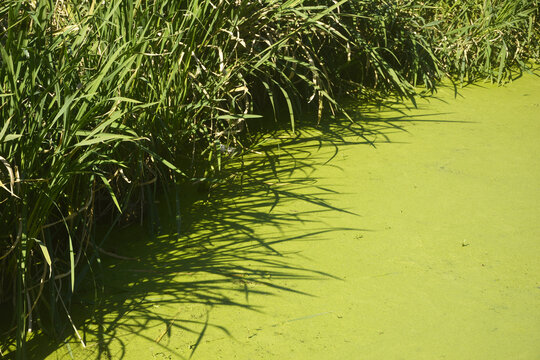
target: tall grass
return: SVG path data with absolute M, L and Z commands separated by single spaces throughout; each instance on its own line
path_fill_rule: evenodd
M 144 185 L 159 180 L 162 184 L 184 178 L 207 176 L 220 168 L 224 149 L 240 145 L 237 135 L 253 116 L 254 92 L 262 92 L 273 104 L 284 98 L 294 128 L 294 102 L 305 88 L 312 88 L 319 101 L 332 101 L 323 72 L 310 62 L 311 50 L 302 44 L 305 36 L 332 36 L 332 29 L 321 22 L 334 8 L 308 7 L 297 1 L 244 2 L 240 4 L 224 1 L 216 4 L 206 1 L 165 2 L 161 1 L 62 2 L 9 0 L 0 5 L 1 32 L 0 110 L 3 121 L 0 139 L 2 170 L 1 246 L 2 250 L 2 301 L 12 301 L 16 309 L 13 326 L 19 356 L 23 359 L 26 335 L 38 320 L 41 329 L 54 333 L 61 328 L 56 324 L 60 317 L 69 319 L 69 299 L 78 286 L 77 273 L 99 253 L 101 240 L 93 238 L 95 222 L 116 216 L 144 197 Z
M 0 3 L 0 225 L 0 302 L 15 309 L 5 345 L 16 344 L 18 358 L 24 358 L 27 333 L 36 327 L 55 336 L 66 326 L 79 336 L 69 316 L 69 303 L 84 274 L 98 259 L 103 238 L 95 238 L 96 223 L 115 225 L 118 219 L 145 216 L 145 202 L 155 189 L 164 189 L 170 182 L 208 178 L 220 170 L 233 148 L 242 149 L 249 137 L 252 120 L 267 112 L 273 122 L 284 115 L 294 132 L 296 112 L 311 109 L 320 118 L 325 111 L 341 111 L 335 95 L 347 91 L 390 92 L 412 97 L 418 84 L 433 90 L 441 76 L 448 75 L 466 81 L 483 77 L 500 82 L 510 76 L 514 65 L 525 69 L 529 59 L 540 57 L 539 1 L 484 0 L 466 1 L 359 1 L 258 0 L 174 1 L 166 0 L 58 1 L 5 0 Z
M 448 75 L 457 78 L 460 82 L 473 81 L 479 78 L 483 78 L 499 83 L 506 79 L 511 79 L 513 70 L 520 69 L 528 69 L 527 61 L 532 58 L 539 60 L 540 38 L 540 0 L 498 0 L 466 1 L 432 0 L 433 4 L 430 13 L 435 29 L 434 53 L 444 66 L 444 70 Z

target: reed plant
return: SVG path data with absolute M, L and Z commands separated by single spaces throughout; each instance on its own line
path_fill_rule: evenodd
M 412 98 L 419 84 L 432 91 L 441 77 L 447 75 L 466 81 L 482 77 L 501 82 L 510 75 L 514 65 L 524 69 L 529 59 L 539 59 L 539 0 L 410 1 L 264 0 L 117 0 L 105 1 L 3 0 L 0 7 L 0 303 L 15 310 L 1 349 L 16 347 L 18 358 L 24 358 L 27 333 L 37 327 L 54 336 L 63 336 L 65 325 L 80 336 L 69 315 L 70 301 L 85 274 L 98 261 L 103 239 L 96 236 L 96 224 L 115 225 L 120 218 L 143 217 L 146 203 L 153 191 L 162 191 L 177 181 L 204 181 L 220 171 L 227 157 L 248 145 L 254 119 L 268 112 L 270 122 L 284 118 L 294 132 L 297 112 L 311 109 L 319 119 L 326 112 L 343 112 L 335 98 L 341 93 L 353 91 L 394 93 Z
M 428 13 L 435 30 L 433 45 L 433 52 L 443 65 L 444 72 L 449 76 L 464 82 L 474 81 L 481 78 L 498 83 L 512 78 L 512 71 L 528 69 L 530 59 L 540 60 L 540 0 L 483 0 L 467 1 L 433 0 Z
M 2 199 L 1 218 L 1 301 L 15 307 L 13 322 L 7 331 L 14 336 L 19 357 L 24 358 L 26 334 L 38 323 L 40 330 L 59 333 L 59 318 L 66 319 L 78 336 L 77 330 L 69 315 L 69 301 L 80 283 L 77 274 L 98 257 L 101 241 L 94 232 L 96 222 L 111 221 L 144 198 L 146 184 L 159 182 L 165 188 L 170 181 L 205 176 L 221 167 L 221 158 L 231 146 L 241 146 L 238 135 L 252 117 L 255 98 L 265 96 L 273 103 L 284 100 L 294 129 L 294 101 L 304 95 L 300 92 L 310 87 L 319 101 L 333 102 L 323 71 L 310 61 L 311 50 L 304 45 L 303 38 L 333 36 L 333 30 L 321 21 L 337 7 L 307 6 L 297 1 L 234 2 L 182 1 L 123 1 L 99 2 L 6 0 L 0 6 L 0 89 Z
M 384 94 L 395 94 L 411 98 L 416 94 L 415 87 L 422 84 L 430 90 L 434 89 L 436 81 L 440 79 L 439 61 L 433 52 L 430 19 L 424 17 L 427 5 L 413 1 L 361 1 L 349 1 L 341 7 L 342 30 L 347 39 L 347 53 L 336 49 L 332 57 L 335 62 L 336 76 L 344 86 L 349 84 L 349 89 L 369 91 L 373 89 Z

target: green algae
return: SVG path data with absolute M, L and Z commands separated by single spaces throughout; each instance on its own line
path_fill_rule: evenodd
M 363 127 L 338 124 L 319 129 L 306 127 L 298 135 L 274 134 L 263 141 L 254 154 L 230 166 L 231 184 L 213 189 L 210 196 L 185 188 L 182 234 L 145 235 L 137 227 L 119 231 L 108 250 L 130 260 L 103 257 L 102 303 L 92 304 L 92 291 L 81 295 L 72 316 L 87 346 L 83 348 L 75 337 L 58 349 L 36 340 L 31 342 L 36 358 L 63 359 L 183 359 L 357 359 L 534 359 L 540 357 L 540 229 L 539 190 L 540 80 L 528 74 L 506 87 L 475 85 L 460 89 L 456 98 L 453 87 L 443 88 L 433 97 L 419 100 L 417 110 L 397 103 L 378 108 L 359 108 L 355 115 L 365 121 Z

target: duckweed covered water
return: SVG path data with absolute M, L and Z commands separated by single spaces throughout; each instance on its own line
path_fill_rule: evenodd
M 103 256 L 103 303 L 92 304 L 92 291 L 82 295 L 72 316 L 87 346 L 83 349 L 75 337 L 56 351 L 37 341 L 31 342 L 34 354 L 48 353 L 51 359 L 240 359 L 540 359 L 540 161 L 540 79 L 529 74 L 505 87 L 478 84 L 460 89 L 456 98 L 453 87 L 443 88 L 434 97 L 418 101 L 418 110 L 397 104 L 355 112 L 366 121 L 364 134 L 376 147 L 370 146 L 361 136 L 361 128 L 344 123 L 318 130 L 307 128 L 297 137 L 282 139 L 286 133 L 268 139 L 242 163 L 234 165 L 249 170 L 243 174 L 231 168 L 231 184 L 211 190 L 210 196 L 188 189 L 182 198 L 184 210 L 181 236 L 165 234 L 151 238 L 135 227 L 120 231 L 106 250 L 132 260 Z

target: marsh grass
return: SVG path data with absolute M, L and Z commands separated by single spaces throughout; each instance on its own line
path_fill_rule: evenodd
M 506 1 L 502 0 L 466 1 L 445 1 L 434 1 L 433 14 L 433 20 L 436 24 L 434 53 L 444 65 L 444 72 L 462 82 L 469 82 L 481 78 L 498 83 L 506 79 L 511 80 L 513 69 L 528 69 L 527 62 L 532 58 L 539 60 L 540 36 L 540 0 L 526 0 Z
M 527 69 L 527 61 L 540 58 L 539 0 L 413 1 L 309 1 L 305 0 L 197 1 L 137 0 L 89 1 L 53 1 L 5 0 L 0 3 L 0 207 L 0 303 L 15 310 L 6 327 L 2 349 L 17 347 L 17 358 L 24 358 L 27 334 L 37 328 L 53 336 L 62 336 L 66 328 L 80 336 L 69 316 L 70 301 L 85 274 L 95 271 L 105 237 L 96 237 L 96 223 L 112 228 L 120 222 L 139 221 L 155 227 L 160 224 L 152 205 L 155 196 L 176 181 L 209 181 L 222 169 L 228 157 L 252 143 L 256 121 L 285 121 L 294 133 L 298 112 L 311 111 L 319 121 L 323 114 L 344 112 L 335 99 L 342 93 L 393 94 L 413 98 L 420 84 L 432 92 L 441 76 L 450 76 L 462 82 L 485 78 L 498 83 L 510 78 L 514 68 Z M 171 210 L 177 215 L 182 193 L 172 194 Z

